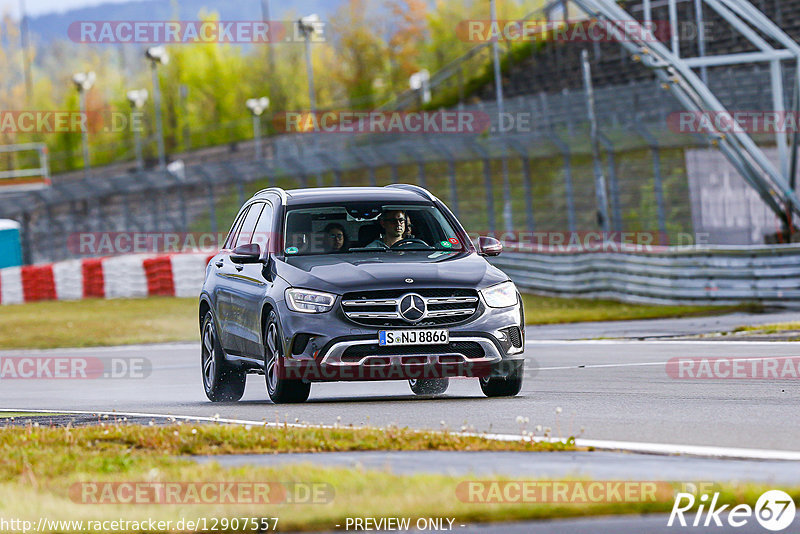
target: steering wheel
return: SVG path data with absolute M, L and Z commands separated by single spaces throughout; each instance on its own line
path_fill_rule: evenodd
M 395 248 L 400 248 L 408 245 L 415 244 L 420 244 L 424 246 L 429 248 L 433 248 L 429 244 L 422 240 L 417 238 L 405 238 L 393 244 L 390 248 L 394 249 Z

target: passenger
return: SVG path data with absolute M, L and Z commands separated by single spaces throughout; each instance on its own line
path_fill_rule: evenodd
M 330 223 L 323 229 L 323 245 L 326 253 L 337 253 L 346 252 L 350 246 L 343 226 L 338 223 Z
M 404 235 L 406 232 L 406 220 L 405 212 L 400 210 L 389 210 L 382 213 L 378 219 L 378 221 L 382 229 L 381 236 L 366 246 L 372 248 L 379 248 L 390 247 L 396 243 L 404 239 Z
M 405 230 L 403 235 L 403 239 L 406 239 L 415 238 L 415 237 L 412 232 L 413 232 L 413 227 L 412 222 L 409 216 L 407 214 L 405 217 L 406 222 L 405 223 Z

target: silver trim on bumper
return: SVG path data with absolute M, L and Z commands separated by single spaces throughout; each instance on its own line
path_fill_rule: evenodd
M 479 364 L 496 363 L 502 361 L 502 356 L 493 342 L 484 337 L 458 337 L 450 336 L 450 342 L 459 341 L 476 342 L 483 348 L 485 356 L 481 358 L 466 358 L 463 354 L 456 352 L 448 352 L 446 348 L 439 352 L 432 352 L 428 354 L 382 355 L 378 354 L 372 355 L 366 355 L 357 362 L 341 362 L 341 357 L 347 348 L 354 346 L 376 344 L 378 339 L 366 340 L 343 341 L 335 344 L 329 349 L 320 362 L 320 364 L 335 366 L 358 366 L 365 365 L 365 360 L 372 358 L 378 358 L 389 359 L 391 364 L 404 365 L 437 364 L 445 365 L 452 364 Z M 403 364 L 401 358 L 426 358 L 426 362 Z M 442 356 L 453 357 L 460 357 L 462 361 L 439 361 Z

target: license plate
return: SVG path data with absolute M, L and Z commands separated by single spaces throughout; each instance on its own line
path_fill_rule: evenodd
M 426 345 L 449 344 L 449 331 L 445 329 L 423 329 L 421 330 L 383 330 L 379 331 L 379 346 L 410 345 Z

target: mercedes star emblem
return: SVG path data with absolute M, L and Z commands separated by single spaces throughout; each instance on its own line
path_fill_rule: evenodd
M 398 311 L 402 318 L 409 322 L 416 322 L 422 319 L 425 314 L 426 306 L 424 299 L 418 294 L 411 293 L 405 295 L 399 300 Z

